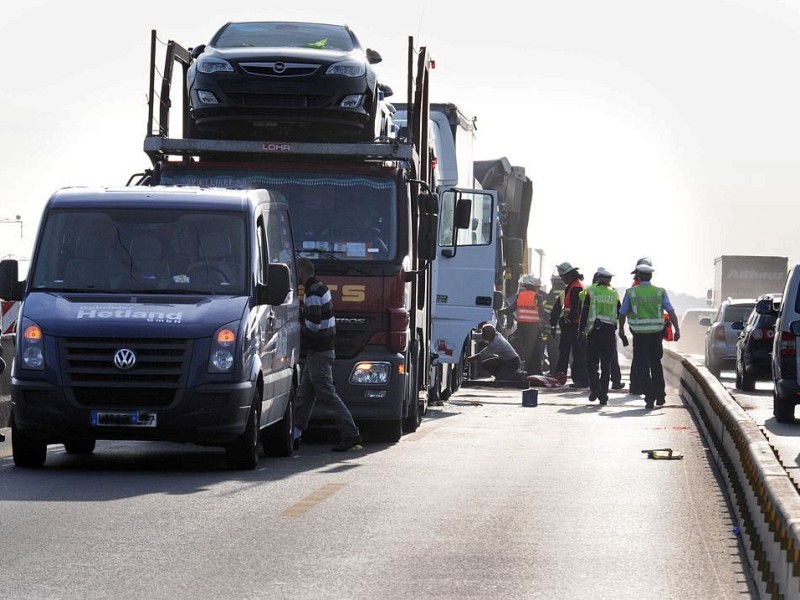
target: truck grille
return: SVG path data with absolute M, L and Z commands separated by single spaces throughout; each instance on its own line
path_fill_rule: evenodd
M 60 352 L 65 387 L 71 390 L 76 401 L 87 406 L 142 407 L 170 405 L 175 399 L 176 393 L 186 385 L 186 374 L 191 353 L 191 340 L 144 339 L 134 338 L 63 338 L 61 342 Z M 128 370 L 121 370 L 114 365 L 114 353 L 121 349 L 131 349 L 137 357 L 135 366 Z

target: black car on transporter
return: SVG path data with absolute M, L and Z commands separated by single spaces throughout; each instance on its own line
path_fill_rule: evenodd
M 187 72 L 190 113 L 192 117 L 193 137 L 213 137 L 227 139 L 259 139 L 305 141 L 370 141 L 381 135 L 389 135 L 391 106 L 383 99 L 391 94 L 391 88 L 380 83 L 372 66 L 382 60 L 379 53 L 371 49 L 364 49 L 352 30 L 345 25 L 296 22 L 229 22 L 216 32 L 209 43 L 191 49 L 193 60 Z
M 753 391 L 757 380 L 771 380 L 772 375 L 771 370 L 773 345 L 775 334 L 775 325 L 780 308 L 781 300 L 781 294 L 765 294 L 759 297 L 755 306 L 745 322 L 738 321 L 731 324 L 731 328 L 740 331 L 736 346 L 736 388 L 746 391 Z

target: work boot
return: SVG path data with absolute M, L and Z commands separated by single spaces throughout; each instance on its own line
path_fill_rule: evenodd
M 616 382 L 611 385 L 611 389 L 614 390 L 620 390 L 624 389 L 625 386 L 624 382 Z
M 360 447 L 361 441 L 360 435 L 356 435 L 355 437 L 343 437 L 339 443 L 331 449 L 334 452 L 345 452 L 351 449 L 356 447 Z
M 654 404 L 655 400 L 653 398 L 647 397 L 645 399 L 645 408 L 649 410 L 654 408 Z
M 660 397 L 656 399 L 655 404 L 659 406 L 663 406 L 665 404 L 666 400 L 666 398 L 664 397 Z
M 599 405 L 602 406 L 606 406 L 608 403 L 608 396 L 600 396 L 599 399 Z
M 588 400 L 591 402 L 597 400 L 598 396 L 593 392 L 592 391 L 589 395 Z

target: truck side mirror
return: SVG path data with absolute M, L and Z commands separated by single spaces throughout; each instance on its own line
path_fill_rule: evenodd
M 24 283 L 18 281 L 18 277 L 19 269 L 17 260 L 7 259 L 0 262 L 0 298 L 10 301 L 19 301 L 23 300 L 24 292 Z
M 436 259 L 437 249 L 438 215 L 434 213 L 424 213 L 420 215 L 420 221 L 418 245 L 419 254 L 421 259 L 430 261 Z
M 285 300 L 291 288 L 289 267 L 285 264 L 281 263 L 274 263 L 268 265 L 267 282 L 266 286 L 259 284 L 257 288 L 257 302 L 260 304 L 268 304 L 274 306 L 282 304 Z
M 454 219 L 456 229 L 470 229 L 472 221 L 472 203 L 471 199 L 461 198 L 457 201 Z

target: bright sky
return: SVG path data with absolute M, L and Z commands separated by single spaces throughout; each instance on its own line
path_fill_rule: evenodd
M 380 76 L 405 102 L 406 52 L 409 34 L 435 58 L 430 100 L 455 103 L 478 120 L 476 159 L 506 158 L 525 169 L 535 186 L 529 245 L 545 250 L 545 276 L 557 262 L 569 261 L 589 275 L 600 265 L 619 275 L 616 286 L 625 286 L 637 257 L 651 255 L 656 266 L 655 284 L 701 297 L 712 282 L 713 258 L 721 254 L 776 254 L 800 263 L 800 193 L 800 3 L 790 0 L 674 0 L 668 3 L 643 0 L 494 1 L 478 3 L 408 0 L 390 6 L 351 0 L 309 0 L 284 4 L 250 0 L 177 2 L 164 0 L 139 0 L 125 3 L 89 0 L 28 0 L 4 5 L 0 28 L 0 49 L 6 58 L 0 98 L 0 255 L 29 255 L 43 204 L 56 188 L 72 185 L 124 185 L 131 175 L 151 165 L 141 149 L 146 130 L 150 30 L 189 47 L 205 43 L 224 22 L 240 20 L 292 20 L 349 23 L 365 46 L 378 50 L 385 59 L 378 66 Z

